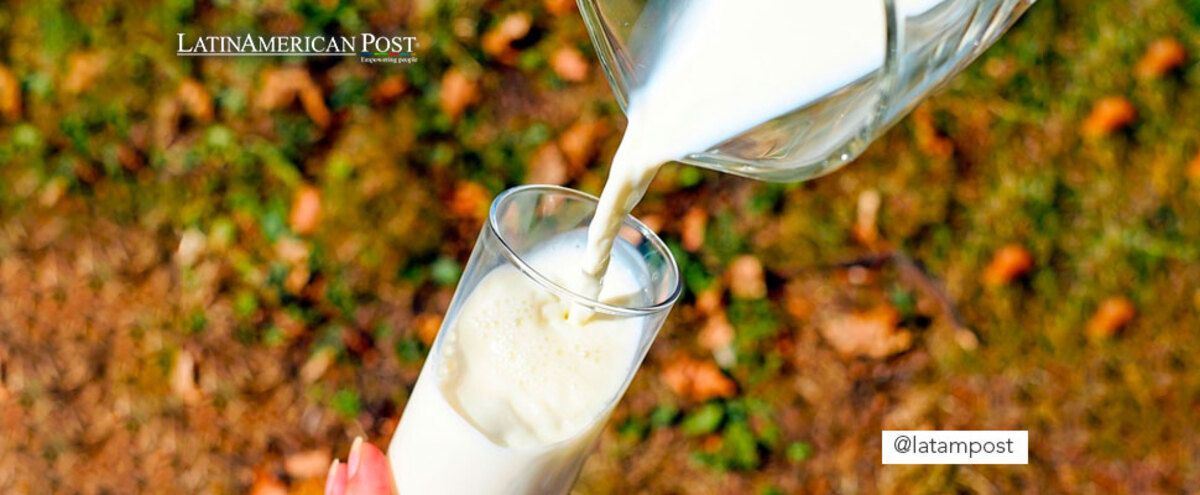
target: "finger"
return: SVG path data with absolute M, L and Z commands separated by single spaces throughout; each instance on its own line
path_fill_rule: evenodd
M 390 464 L 384 453 L 372 444 L 363 441 L 359 437 L 352 446 L 348 462 L 348 477 L 345 495 L 393 495 L 397 493 L 395 487 Z
M 331 465 L 326 481 L 325 488 L 325 495 L 345 495 L 348 476 L 347 466 L 335 459 Z

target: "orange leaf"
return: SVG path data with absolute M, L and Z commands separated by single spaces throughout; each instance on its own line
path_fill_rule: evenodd
M 735 383 L 724 374 L 714 362 L 697 360 L 684 356 L 679 356 L 665 366 L 660 373 L 660 379 L 679 396 L 693 401 L 702 402 L 713 398 L 722 397 L 727 398 L 735 395 L 737 388 Z
M 321 199 L 319 191 L 314 186 L 303 186 L 294 198 L 290 216 L 289 223 L 293 231 L 301 235 L 310 233 L 314 231 L 318 223 L 321 211 Z
M 1186 58 L 1186 50 L 1181 42 L 1172 38 L 1162 38 L 1151 43 L 1146 52 L 1137 64 L 1136 70 L 1137 76 L 1146 79 L 1157 78 L 1175 69 L 1184 63 Z
M 1081 125 L 1081 133 L 1087 137 L 1101 137 L 1106 136 L 1132 123 L 1136 116 L 1136 111 L 1133 106 L 1126 98 L 1119 96 L 1108 96 L 1095 103 L 1091 112 Z
M 588 74 L 589 65 L 587 60 L 580 51 L 572 47 L 566 46 L 560 48 L 552 55 L 550 63 L 555 73 L 564 80 L 574 82 L 579 82 L 585 80 Z
M 912 346 L 912 336 L 910 332 L 897 329 L 899 314 L 891 305 L 882 305 L 867 311 L 855 312 L 834 317 L 820 327 L 821 334 L 832 347 L 844 358 L 863 356 L 874 358 L 883 358 L 903 351 Z
M 475 80 L 456 68 L 450 68 L 443 76 L 439 93 L 439 108 L 452 118 L 457 118 L 469 106 L 475 103 L 479 96 L 478 84 Z
M 734 259 L 731 263 L 728 272 L 731 294 L 735 297 L 743 299 L 760 299 L 766 296 L 767 290 L 763 266 L 757 258 L 751 255 L 743 255 Z
M 1019 244 L 1010 244 L 997 249 L 990 263 L 985 269 L 982 275 L 982 280 L 985 285 L 994 286 L 1001 286 L 1007 284 L 1031 270 L 1034 262 L 1033 257 L 1026 248 Z
M 1136 313 L 1134 305 L 1126 297 L 1114 296 L 1103 301 L 1087 324 L 1087 334 L 1094 338 L 1105 338 L 1113 336 L 1133 319 Z

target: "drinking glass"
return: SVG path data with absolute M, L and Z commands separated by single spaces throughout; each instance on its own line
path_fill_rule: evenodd
M 512 494 L 568 492 L 612 409 L 623 394 L 682 289 L 678 268 L 666 244 L 632 215 L 625 218 L 617 248 L 641 263 L 634 269 L 639 291 L 619 305 L 583 297 L 551 279 L 528 255 L 536 249 L 565 235 L 584 235 L 596 208 L 597 198 L 578 191 L 556 186 L 535 185 L 515 187 L 496 197 L 437 336 L 431 348 L 388 450 L 400 493 L 407 495 L 471 493 Z M 629 362 L 611 372 L 623 378 L 588 426 L 569 437 L 552 444 L 521 448 L 502 445 L 467 419 L 447 401 L 442 384 L 449 353 L 471 350 L 454 346 L 458 318 L 471 294 L 489 274 L 499 269 L 519 271 L 525 283 L 564 302 L 582 306 L 594 312 L 593 318 L 616 320 L 640 329 L 637 348 Z M 453 357 L 471 366 L 471 355 Z
M 829 173 L 858 156 L 875 139 L 906 114 L 921 100 L 985 51 L 1036 0 L 832 0 L 862 4 L 855 9 L 863 16 L 880 19 L 879 29 L 883 31 L 877 68 L 798 108 L 780 108 L 777 116 L 707 149 L 694 151 L 679 160 L 685 163 L 766 181 L 798 181 Z M 676 0 L 577 0 L 592 40 L 620 108 L 626 111 L 629 98 L 654 70 L 658 47 L 693 2 Z M 776 63 L 785 64 L 804 52 L 787 51 Z M 746 74 L 748 91 L 754 91 L 753 80 L 760 74 Z M 831 0 L 793 0 L 816 4 Z M 755 2 L 743 2 L 746 9 L 755 9 Z M 711 70 L 722 70 L 718 61 Z

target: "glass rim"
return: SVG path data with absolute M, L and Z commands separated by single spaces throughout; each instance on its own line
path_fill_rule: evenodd
M 520 254 L 511 248 L 499 229 L 499 207 L 516 195 L 533 192 L 558 194 L 584 200 L 595 206 L 600 201 L 597 197 L 581 191 L 561 186 L 542 184 L 532 184 L 512 187 L 504 191 L 494 199 L 489 209 L 487 226 L 492 235 L 498 240 L 504 257 L 526 276 L 548 290 L 602 313 L 619 316 L 645 316 L 668 311 L 682 294 L 682 281 L 678 266 L 673 254 L 665 242 L 650 229 L 631 214 L 626 214 L 622 223 L 635 229 L 646 241 L 650 242 L 652 248 L 662 253 L 669 264 L 669 270 L 674 276 L 674 285 L 669 295 L 660 302 L 644 306 L 628 306 L 609 304 L 580 294 L 546 277 L 523 259 Z

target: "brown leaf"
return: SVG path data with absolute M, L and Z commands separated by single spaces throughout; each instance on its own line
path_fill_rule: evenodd
M 133 147 L 127 144 L 120 144 L 116 147 L 115 154 L 118 162 L 127 170 L 135 172 L 141 168 L 143 164 L 141 157 Z
M 724 290 L 720 283 L 715 283 L 698 294 L 697 293 L 695 305 L 696 309 L 703 315 L 712 315 L 722 310 L 722 301 L 724 294 Z
M 1091 112 L 1081 125 L 1081 133 L 1086 137 L 1101 137 L 1106 136 L 1132 123 L 1136 116 L 1136 111 L 1133 106 L 1126 98 L 1119 96 L 1108 96 L 1095 103 Z
M 332 116 L 325 103 L 321 92 L 318 86 L 314 84 L 300 87 L 299 94 L 302 106 L 307 114 L 314 123 L 323 128 L 329 126 L 332 120 Z
M 743 255 L 734 259 L 731 263 L 728 272 L 731 293 L 734 297 L 742 299 L 760 299 L 766 296 L 767 290 L 763 266 L 757 258 L 751 255 Z
M 714 361 L 703 361 L 684 356 L 679 356 L 666 364 L 660 374 L 660 379 L 679 396 L 689 400 L 700 402 L 719 397 L 727 398 L 736 395 L 737 385 L 723 373 Z
M 18 120 L 21 115 L 21 96 L 19 83 L 12 71 L 6 67 L 0 64 L 0 115 L 9 120 Z
M 708 317 L 705 324 L 697 336 L 697 340 L 701 347 L 711 351 L 717 351 L 725 348 L 733 342 L 735 335 L 735 329 L 729 321 L 724 311 L 717 311 Z
M 583 117 L 566 130 L 558 139 L 558 143 L 568 162 L 576 170 L 585 169 L 590 163 L 597 151 L 597 142 L 605 132 L 605 128 L 602 122 L 592 117 Z
M 299 376 L 304 383 L 313 383 L 322 377 L 334 362 L 336 358 L 336 353 L 333 348 L 326 346 L 322 346 L 312 354 L 299 371 Z
M 1087 334 L 1094 338 L 1107 338 L 1113 336 L 1130 322 L 1136 314 L 1136 310 L 1132 302 L 1125 297 L 1115 296 L 1103 301 L 1087 324 Z
M 1198 153 L 1189 163 L 1185 172 L 1185 176 L 1192 181 L 1200 182 L 1200 153 Z
M 954 149 L 953 142 L 944 136 L 936 127 L 933 114 L 926 105 L 921 105 L 914 110 L 911 116 L 914 127 L 914 135 L 918 148 L 926 154 L 937 157 L 947 157 L 953 154 Z
M 586 79 L 589 71 L 589 64 L 587 60 L 579 50 L 569 46 L 565 46 L 556 50 L 551 57 L 550 64 L 555 73 L 564 80 L 574 82 L 579 82 Z
M 690 252 L 696 252 L 703 246 L 706 234 L 706 229 L 708 218 L 708 211 L 699 206 L 692 206 L 685 214 L 681 222 L 681 239 L 683 248 Z
M 255 478 L 250 490 L 250 495 L 287 495 L 287 485 L 272 473 L 272 470 L 265 466 L 259 466 L 255 471 Z
M 1003 246 L 995 252 L 991 261 L 982 274 L 981 279 L 984 284 L 990 286 L 1001 286 L 1006 285 L 1021 276 L 1027 273 L 1033 268 L 1034 258 L 1024 246 L 1015 243 Z
M 537 184 L 547 184 L 562 185 L 568 181 L 568 167 L 565 156 L 555 143 L 551 142 L 542 145 L 534 155 L 529 167 L 528 183 Z
M 279 69 L 268 69 L 263 74 L 263 82 L 260 90 L 256 98 L 256 104 L 260 109 L 269 110 L 282 108 L 291 104 L 298 96 L 305 112 L 319 127 L 326 127 L 331 123 L 332 117 L 324 102 L 320 88 L 314 81 L 306 69 L 299 67 L 290 67 Z
M 874 247 L 878 239 L 877 217 L 881 202 L 881 197 L 878 191 L 870 188 L 859 193 L 857 204 L 857 214 L 852 233 L 855 239 L 864 245 L 870 247 Z
M 213 119 L 214 113 L 214 108 L 212 99 L 209 93 L 202 84 L 193 79 L 186 79 L 181 84 L 178 90 L 178 96 L 188 114 L 198 121 L 207 123 Z
M 319 448 L 290 454 L 284 460 L 284 467 L 285 471 L 290 477 L 300 479 L 313 478 L 326 475 L 332 460 L 331 451 L 327 448 Z
M 439 92 L 439 108 L 453 119 L 457 118 L 467 107 L 475 103 L 479 96 L 477 81 L 456 68 L 451 68 L 444 73 Z
M 1186 49 L 1178 40 L 1171 38 L 1162 38 L 1151 43 L 1146 52 L 1137 64 L 1136 71 L 1138 77 L 1145 79 L 1157 78 L 1181 66 L 1186 61 Z
M 517 12 L 508 15 L 491 29 L 485 33 L 481 39 L 481 49 L 488 55 L 506 64 L 513 64 L 516 60 L 517 50 L 512 47 L 513 42 L 523 38 L 528 34 L 532 25 L 532 16 L 526 12 Z
M 479 220 L 483 220 L 487 218 L 491 197 L 490 192 L 478 183 L 464 180 L 457 182 L 448 206 L 451 214 L 461 218 Z
M 201 397 L 201 393 L 196 384 L 196 362 L 194 357 L 190 351 L 186 350 L 181 350 L 178 354 L 173 368 L 171 373 L 170 386 L 173 394 L 181 399 L 186 404 L 194 404 L 200 401 Z
M 103 53 L 91 51 L 93 52 L 78 52 L 71 54 L 68 58 L 66 76 L 62 86 L 65 93 L 72 95 L 77 94 L 89 88 L 97 77 L 105 71 L 107 64 L 107 58 Z
M 379 104 L 383 104 L 393 101 L 403 94 L 408 88 L 407 80 L 401 75 L 396 74 L 388 77 L 374 87 L 371 98 L 374 103 Z
M 293 231 L 300 235 L 308 234 L 314 231 L 318 224 L 322 207 L 320 193 L 316 187 L 308 185 L 301 188 L 294 197 L 291 212 L 289 218 L 289 224 Z
M 443 316 L 435 313 L 422 313 L 415 318 L 414 323 L 418 339 L 427 347 L 431 346 L 435 340 L 443 321 Z
M 885 304 L 869 310 L 843 314 L 832 318 L 819 328 L 821 334 L 839 355 L 845 359 L 862 356 L 880 359 L 903 351 L 912 346 L 912 333 L 897 328 L 900 317 L 894 307 Z
M 559 16 L 572 13 L 576 8 L 576 2 L 573 0 L 543 0 L 543 4 L 547 12 L 555 16 Z
M 789 315 L 798 320 L 804 321 L 811 317 L 814 309 L 813 305 L 803 285 L 797 282 L 790 282 L 784 288 L 783 303 L 784 309 Z

